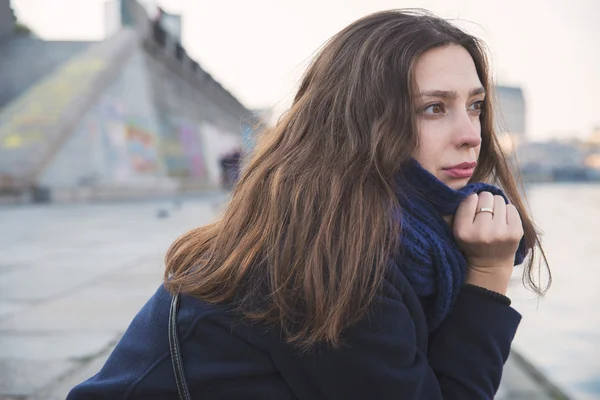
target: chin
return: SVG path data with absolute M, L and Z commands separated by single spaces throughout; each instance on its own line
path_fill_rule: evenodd
M 468 179 L 465 179 L 461 180 L 453 180 L 448 182 L 444 182 L 447 186 L 454 190 L 459 190 L 467 186 L 469 180 Z
M 439 174 L 435 174 L 436 178 L 447 186 L 454 190 L 459 190 L 465 187 L 469 182 L 471 177 L 467 178 L 461 178 L 463 179 L 449 177 L 449 176 L 445 174 L 444 174 L 442 170 Z

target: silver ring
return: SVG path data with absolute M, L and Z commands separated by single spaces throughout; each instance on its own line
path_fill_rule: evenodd
M 492 208 L 483 207 L 481 208 L 477 211 L 477 213 L 486 212 L 491 213 L 493 217 L 494 213 L 494 212 Z

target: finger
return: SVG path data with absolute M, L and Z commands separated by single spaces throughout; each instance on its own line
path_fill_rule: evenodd
M 455 231 L 460 229 L 464 229 L 466 225 L 472 225 L 475 215 L 476 210 L 478 203 L 478 198 L 477 194 L 473 193 L 465 198 L 461 203 L 458 208 L 455 214 L 454 219 L 454 225 Z
M 506 216 L 508 225 L 510 231 L 521 236 L 523 235 L 523 227 L 522 220 L 516 207 L 509 203 L 506 207 Z
M 494 205 L 494 198 L 491 192 L 484 191 L 484 192 L 479 193 L 478 198 L 478 203 L 475 218 L 475 220 L 489 221 L 493 219 L 493 214 L 489 212 L 480 212 L 481 208 L 493 209 Z
M 494 195 L 494 206 L 493 210 L 494 210 L 493 220 L 500 226 L 504 226 L 504 227 L 508 224 L 507 220 L 506 211 L 506 202 L 503 197 L 499 195 Z

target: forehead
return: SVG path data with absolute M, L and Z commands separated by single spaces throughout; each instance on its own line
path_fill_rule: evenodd
M 419 90 L 423 91 L 428 90 L 445 90 L 468 91 L 481 85 L 473 59 L 466 49 L 458 45 L 448 45 L 428 50 L 419 57 L 415 65 L 414 74 L 415 82 Z

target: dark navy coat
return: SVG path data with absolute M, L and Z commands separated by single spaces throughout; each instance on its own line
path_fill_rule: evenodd
M 247 324 L 223 306 L 210 305 L 190 296 L 181 296 L 178 323 L 186 375 L 193 399 L 229 400 L 238 399 L 298 399 L 307 400 L 330 399 L 351 400 L 400 399 L 409 400 L 492 399 L 499 385 L 504 364 L 521 317 L 514 309 L 490 295 L 466 286 L 462 289 L 452 310 L 438 330 L 430 335 L 421 303 L 403 275 L 397 272 L 393 278 L 386 279 L 381 296 L 377 298 L 368 317 L 343 333 L 343 347 L 336 350 L 321 345 L 302 355 L 283 340 L 278 330 L 261 324 Z M 171 296 L 162 285 L 134 319 L 128 329 L 99 373 L 72 389 L 67 400 L 120 399 L 178 399 L 168 345 L 168 321 Z

